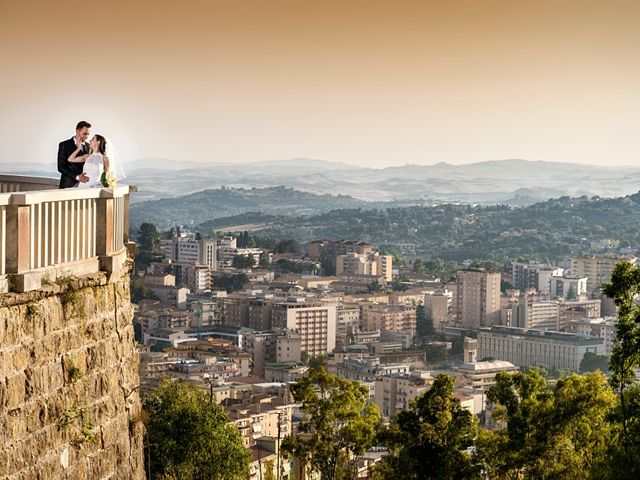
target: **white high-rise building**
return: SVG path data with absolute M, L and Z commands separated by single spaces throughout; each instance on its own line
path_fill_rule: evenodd
M 182 234 L 181 236 L 177 236 L 170 239 L 161 239 L 160 246 L 162 252 L 165 257 L 175 262 L 196 265 L 203 265 L 208 267 L 212 270 L 216 270 L 216 260 L 217 244 L 216 240 L 206 240 L 200 239 L 198 240 L 193 237 Z

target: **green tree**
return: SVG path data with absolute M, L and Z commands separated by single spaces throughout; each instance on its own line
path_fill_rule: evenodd
M 583 373 L 598 370 L 602 371 L 604 373 L 608 373 L 609 359 L 606 355 L 598 355 L 592 352 L 586 352 L 584 355 L 579 368 L 580 373 Z
M 431 318 L 429 318 L 423 305 L 416 305 L 416 335 L 421 338 L 434 334 L 433 324 Z
M 275 249 L 276 253 L 287 253 L 302 254 L 302 244 L 298 240 L 292 239 L 286 239 L 288 240 L 283 240 L 278 243 Z
M 184 383 L 165 380 L 161 385 L 143 396 L 143 407 L 148 415 L 147 431 L 148 435 L 151 479 L 210 480 L 237 480 L 248 478 L 248 467 L 250 460 L 250 453 L 244 446 L 242 438 L 234 425 L 230 423 L 222 407 L 210 401 L 206 393 L 196 387 Z
M 606 475 L 609 451 L 608 447 L 615 435 L 615 426 L 607 421 L 617 404 L 616 396 L 602 372 L 593 372 L 583 375 L 574 374 L 557 382 L 555 389 L 551 390 L 547 388 L 545 379 L 535 370 L 513 374 L 501 373 L 496 376 L 496 385 L 487 391 L 487 399 L 494 405 L 493 416 L 498 423 L 506 422 L 506 428 L 494 432 L 484 431 L 476 444 L 478 457 L 484 459 L 484 469 L 491 478 L 561 479 L 568 478 L 580 479 L 601 478 Z
M 413 272 L 420 273 L 424 273 L 426 270 L 424 261 L 420 258 L 416 258 L 418 259 L 415 259 L 412 265 L 412 268 Z
M 216 274 L 213 278 L 213 284 L 214 288 L 215 288 L 229 292 L 233 292 L 238 291 L 243 289 L 245 285 L 249 283 L 249 279 L 247 275 L 243 273 L 235 274 L 230 274 L 224 273 L 222 274 Z
M 321 265 L 323 271 L 323 275 L 328 276 L 332 276 L 336 274 L 336 266 L 335 259 L 328 255 L 324 253 L 320 259 Z
M 432 387 L 410 404 L 409 409 L 399 412 L 389 427 L 381 432 L 380 439 L 389 448 L 389 454 L 383 458 L 376 470 L 376 477 L 381 478 L 393 478 L 398 480 L 479 478 L 480 473 L 469 450 L 473 446 L 477 433 L 477 421 L 469 411 L 463 408 L 458 400 L 454 398 L 455 380 L 450 375 L 437 374 Z
M 159 256 L 157 253 L 160 239 L 159 233 L 155 225 L 151 223 L 141 223 L 138 234 L 138 241 L 139 247 L 136 253 L 135 262 L 135 266 L 136 270 L 144 270 L 151 262 L 158 260 Z
M 246 255 L 234 255 L 232 262 L 232 266 L 235 268 L 251 268 L 255 266 L 254 258 L 252 254 Z
M 638 321 L 640 317 L 640 304 L 636 301 L 640 294 L 640 268 L 626 261 L 622 261 L 617 264 L 612 273 L 611 281 L 604 285 L 604 293 L 613 300 L 618 310 L 618 318 L 615 329 L 616 335 L 609 367 L 611 372 L 611 384 L 618 391 L 621 402 L 623 441 L 627 442 L 627 417 L 625 397 L 625 388 L 636 381 L 635 371 L 640 365 L 640 325 Z
M 300 404 L 304 417 L 299 424 L 297 434 L 286 438 L 283 444 L 283 451 L 296 456 L 314 471 L 319 473 L 322 480 L 352 479 L 355 473 L 354 457 L 363 453 L 375 440 L 375 426 L 380 420 L 379 411 L 375 404 L 367 404 L 368 390 L 357 382 L 348 381 L 327 373 L 323 368 L 311 369 L 309 375 L 298 380 L 290 386 L 291 392 L 296 402 Z
M 138 241 L 141 250 L 145 252 L 155 252 L 159 244 L 160 237 L 159 233 L 155 225 L 151 223 L 142 223 L 139 228 Z

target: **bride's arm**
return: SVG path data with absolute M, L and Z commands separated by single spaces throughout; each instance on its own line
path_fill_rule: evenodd
M 103 162 L 104 170 L 105 172 L 109 170 L 109 160 L 107 156 L 103 156 Z
M 68 162 L 73 163 L 84 163 L 89 155 L 87 154 L 79 156 L 77 155 L 81 152 L 82 148 L 82 144 L 80 144 L 76 149 L 70 156 L 68 159 Z

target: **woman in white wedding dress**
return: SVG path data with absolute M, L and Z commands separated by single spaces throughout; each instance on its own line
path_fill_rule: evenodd
M 84 169 L 83 173 L 90 179 L 86 182 L 80 182 L 77 187 L 82 188 L 102 187 L 101 177 L 102 173 L 109 170 L 109 158 L 105 155 L 107 144 L 105 137 L 97 134 L 90 141 L 91 154 L 79 155 L 82 150 L 82 144 L 72 153 L 68 160 L 71 163 L 84 163 Z

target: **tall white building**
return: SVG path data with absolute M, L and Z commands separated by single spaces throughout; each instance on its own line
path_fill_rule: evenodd
M 281 329 L 294 330 L 300 334 L 301 351 L 313 357 L 317 357 L 331 352 L 335 349 L 336 335 L 336 306 L 319 302 L 309 302 L 302 299 L 293 299 L 289 301 L 273 303 L 271 322 L 273 330 Z
M 208 267 L 212 270 L 216 270 L 216 264 L 217 240 L 196 240 L 193 236 L 189 236 L 183 234 L 180 236 L 176 236 L 170 239 L 161 239 L 160 246 L 162 252 L 165 257 L 175 262 L 196 265 L 203 265 Z

